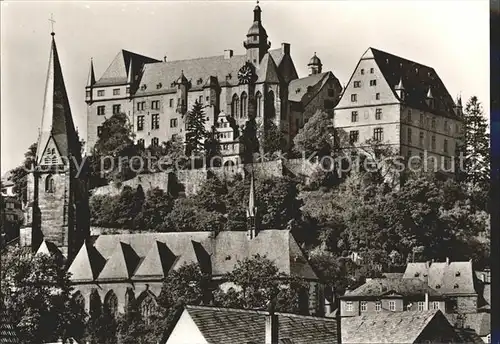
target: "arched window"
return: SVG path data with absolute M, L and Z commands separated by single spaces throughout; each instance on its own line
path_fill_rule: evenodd
M 256 97 L 256 117 L 261 117 L 262 115 L 262 94 L 259 92 L 257 92 Z
M 118 301 L 117 297 L 113 291 L 109 291 L 106 295 L 104 301 L 104 310 L 110 315 L 114 317 L 118 316 Z
M 246 93 L 244 91 L 241 96 L 241 110 L 240 115 L 241 113 L 241 118 L 245 118 L 247 115 L 247 110 L 248 98 Z
M 237 94 L 233 95 L 232 102 L 231 114 L 234 118 L 238 118 L 239 112 L 239 99 L 237 95 L 235 95 Z
M 78 291 L 73 294 L 73 299 L 75 303 L 83 308 L 85 308 L 85 300 L 83 296 L 80 291 Z
M 125 297 L 125 307 L 126 311 L 128 310 L 129 306 L 131 306 L 135 301 L 135 295 L 132 289 L 131 288 L 127 288 L 127 291 Z
M 55 191 L 55 187 L 54 180 L 52 175 L 48 175 L 45 180 L 45 191 L 48 193 L 54 193 Z
M 147 291 L 144 291 L 139 298 L 139 307 L 141 314 L 142 317 L 145 323 L 149 325 L 151 321 L 151 317 L 156 314 L 157 308 L 156 300 L 155 299 L 151 293 Z
M 100 316 L 102 308 L 101 301 L 100 297 L 96 289 L 93 289 L 90 296 L 89 309 L 89 315 L 94 318 L 96 318 Z
M 271 89 L 268 93 L 267 98 L 265 101 L 266 105 L 266 108 L 265 115 L 267 118 L 268 119 L 274 119 L 276 115 L 275 104 L 275 96 L 273 91 Z

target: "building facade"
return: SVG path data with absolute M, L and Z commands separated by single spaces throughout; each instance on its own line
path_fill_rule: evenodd
M 360 59 L 335 109 L 334 126 L 343 140 L 342 145 L 363 146 L 369 138 L 392 146 L 394 150 L 404 157 L 417 156 L 424 159 L 436 158 L 440 166 L 449 170 L 459 141 L 463 124 L 461 99 L 454 102 L 440 78 L 433 68 L 369 47 Z

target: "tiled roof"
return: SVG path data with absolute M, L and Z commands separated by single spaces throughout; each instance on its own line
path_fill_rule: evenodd
M 280 77 L 278 73 L 278 69 L 277 65 L 272 57 L 271 53 L 266 53 L 260 62 L 259 67 L 257 70 L 258 80 L 257 78 L 257 83 L 263 82 L 279 84 L 281 82 Z
M 422 263 L 409 263 L 405 271 L 403 278 L 418 278 L 427 282 L 430 287 L 436 290 L 440 293 L 449 295 L 458 294 L 475 294 L 474 275 L 471 261 L 464 262 L 444 262 Z
M 192 306 L 187 306 L 185 310 L 190 316 L 208 343 L 264 343 L 265 339 L 265 330 L 266 312 L 223 308 Z M 281 343 L 306 344 L 330 344 L 338 342 L 337 333 L 337 324 L 336 319 L 328 318 L 323 318 L 282 313 L 276 313 L 278 321 L 278 337 Z
M 480 337 L 486 336 L 491 333 L 491 314 L 485 312 L 481 313 L 472 313 L 457 315 L 459 314 L 445 314 L 450 323 L 456 326 L 460 326 L 467 329 L 473 329 Z M 458 319 L 459 316 L 464 318 L 461 320 Z
M 387 278 L 376 278 L 366 282 L 366 283 L 352 291 L 345 294 L 342 298 L 347 299 L 354 298 L 377 297 L 389 294 L 395 294 L 403 296 L 422 296 L 426 293 L 430 296 L 438 296 L 441 294 L 429 287 L 426 282 L 416 278 L 401 279 Z
M 130 66 L 132 66 L 134 77 L 139 76 L 145 64 L 159 62 L 161 61 L 125 50 L 118 51 L 118 53 L 101 77 L 95 84 L 94 86 L 106 86 L 127 83 Z
M 481 338 L 475 331 L 471 329 L 459 328 L 454 328 L 455 331 L 459 339 L 459 343 L 476 344 L 484 344 L 484 342 Z
M 20 342 L 16 332 L 15 327 L 10 318 L 2 303 L 0 311 L 0 344 L 12 344 Z
M 454 110 L 455 103 L 436 71 L 432 68 L 374 48 L 369 48 L 363 57 L 373 57 L 389 85 L 393 90 L 399 83 L 402 79 L 406 93 L 404 102 L 410 106 L 424 111 L 437 112 L 448 117 L 456 117 Z M 434 98 L 435 108 L 429 108 L 425 101 L 429 88 Z
M 97 277 L 102 270 L 106 262 L 105 258 L 91 245 L 86 241 L 82 246 L 80 250 L 74 259 L 68 271 L 71 275 L 71 279 L 76 282 L 79 281 L 92 281 L 97 278 Z
M 407 312 L 378 312 L 375 314 L 368 314 L 360 316 L 342 318 L 341 323 L 341 327 L 342 343 L 410 343 L 414 343 L 427 326 L 437 315 L 444 316 L 439 310 L 431 311 Z
M 83 245 L 69 269 L 73 274 L 72 280 L 88 280 L 91 270 L 98 273 L 98 280 L 138 278 L 160 279 L 164 277 L 165 273 L 186 263 L 194 262 L 199 263 L 201 268 L 214 276 L 219 276 L 231 271 L 238 260 L 249 258 L 257 254 L 264 256 L 274 262 L 281 272 L 294 276 L 315 280 L 317 277 L 304 254 L 296 242 L 289 230 L 261 230 L 255 238 L 249 239 L 245 231 L 234 231 L 220 232 L 216 236 L 211 232 L 180 232 L 158 233 L 119 234 L 99 235 L 96 239 L 93 247 L 87 244 Z M 96 258 L 88 258 L 90 250 L 95 250 L 106 262 L 103 268 L 98 265 L 103 261 Z
M 313 88 L 315 86 L 322 81 L 326 80 L 326 77 L 332 72 L 326 72 L 324 73 L 314 74 L 303 78 L 292 80 L 289 84 L 288 90 L 289 94 L 288 100 L 296 102 L 301 102 L 305 101 L 304 98 L 309 92 L 311 96 L 307 98 L 312 98 L 312 89 L 308 92 L 309 87 Z

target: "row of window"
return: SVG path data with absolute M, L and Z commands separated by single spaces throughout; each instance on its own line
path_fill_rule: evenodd
M 408 128 L 407 131 L 407 141 L 410 146 L 412 143 L 412 128 Z M 424 136 L 425 138 L 424 132 L 421 131 L 419 134 L 419 145 L 424 148 Z M 449 150 L 448 149 L 448 140 L 444 138 L 443 143 L 443 152 L 447 154 L 448 154 Z M 432 134 L 431 139 L 431 149 L 434 150 L 436 149 L 436 136 Z
M 357 94 L 351 94 L 351 102 L 357 102 Z M 380 100 L 380 93 L 375 93 L 375 100 Z
M 383 140 L 383 128 L 378 127 L 373 129 L 373 139 L 377 141 L 382 142 Z M 353 130 L 349 132 L 349 142 L 352 144 L 359 142 L 359 130 Z
M 359 120 L 359 115 L 358 111 L 352 111 L 351 114 L 351 122 L 358 122 Z M 375 119 L 377 120 L 381 120 L 382 118 L 382 109 L 380 108 L 376 108 L 375 115 Z M 366 118 L 366 115 L 365 116 Z
M 116 96 L 121 94 L 121 90 L 118 88 L 116 88 L 112 90 L 113 96 Z M 98 90 L 97 92 L 97 96 L 100 97 L 104 97 L 105 95 L 105 90 Z M 130 87 L 127 87 L 126 90 L 126 94 L 129 94 L 130 92 Z M 88 94 L 87 92 L 87 96 L 90 96 L 89 92 Z
M 360 304 L 360 312 L 367 311 L 368 303 L 367 301 L 361 301 Z M 418 301 L 417 304 L 417 310 L 420 311 L 424 311 L 425 309 L 425 302 L 423 301 Z M 353 302 L 351 301 L 347 301 L 345 305 L 345 310 L 348 311 L 353 311 Z M 396 301 L 389 300 L 391 301 L 388 302 L 389 306 L 389 310 L 391 311 L 395 311 L 396 309 Z M 434 301 L 430 304 L 430 308 L 433 310 L 438 310 L 439 308 L 439 303 L 438 301 Z M 382 309 L 382 302 L 378 300 L 375 304 L 375 311 L 381 311 Z
M 102 106 L 97 106 L 97 115 L 105 115 L 106 111 L 106 106 L 104 105 L 100 105 Z M 121 110 L 121 104 L 115 104 L 113 105 L 112 106 L 112 113 L 115 114 L 119 114 Z
M 420 126 L 424 127 L 424 126 L 428 128 L 429 126 L 429 121 L 430 123 L 430 127 L 433 129 L 437 129 L 437 122 L 435 117 L 430 118 L 422 113 L 420 113 L 419 122 L 418 122 Z M 451 125 L 450 125 L 448 120 L 444 120 L 443 125 L 443 129 L 445 133 L 450 133 L 451 131 Z M 407 121 L 411 123 L 412 121 L 412 112 L 410 108 L 408 111 Z M 459 129 L 459 128 L 457 124 L 456 130 L 458 133 Z
M 361 81 L 355 81 L 353 82 L 354 88 L 361 88 Z M 377 85 L 377 81 L 376 79 L 372 79 L 371 81 L 370 79 L 370 83 L 369 81 L 370 86 L 375 86 Z
M 365 70 L 363 69 L 361 69 L 360 72 L 361 75 L 364 75 L 365 74 Z M 374 68 L 370 68 L 370 74 L 373 74 L 374 72 Z
M 151 117 L 151 130 L 156 130 L 160 128 L 160 119 L 159 114 L 152 114 Z M 144 129 L 145 116 L 143 115 L 138 115 L 137 118 L 137 131 L 143 131 Z M 170 119 L 170 127 L 175 129 L 178 125 L 178 119 L 176 118 L 172 118 L 174 119 Z

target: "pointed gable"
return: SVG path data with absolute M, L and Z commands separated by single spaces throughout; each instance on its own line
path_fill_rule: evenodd
M 44 240 L 43 240 L 36 253 L 36 254 L 40 254 L 51 255 L 49 256 L 55 255 L 59 257 L 62 257 L 62 253 L 57 247 L 54 243 Z
M 58 149 L 60 155 L 80 157 L 80 145 L 78 141 L 63 77 L 54 37 L 53 35 L 52 40 L 45 90 L 42 119 L 42 123 L 38 140 L 37 153 L 37 163 L 40 163 L 43 153 L 48 145 L 49 140 L 53 139 Z
M 68 271 L 71 275 L 71 281 L 92 281 L 97 278 L 103 267 L 106 262 L 104 258 L 94 247 L 90 245 L 85 241 L 80 250 L 71 264 Z
M 262 59 L 259 65 L 257 72 L 258 78 L 256 82 L 259 83 L 263 82 L 270 83 L 280 83 L 280 77 L 279 79 L 278 69 L 270 53 L 266 53 Z
M 183 251 L 181 255 L 180 255 L 172 268 L 173 270 L 177 270 L 184 265 L 194 263 L 199 264 L 203 263 L 198 259 L 197 249 L 199 252 L 199 248 L 195 245 L 196 241 L 190 241 L 186 246 Z
M 155 241 L 144 259 L 137 270 L 134 274 L 134 278 L 138 279 L 147 278 L 162 278 L 166 277 L 174 263 L 177 258 L 167 246 L 165 243 L 159 241 Z
M 132 275 L 138 264 L 140 260 L 139 256 L 135 252 L 130 245 L 122 242 L 119 242 L 110 258 L 99 275 L 98 280 L 106 280 L 125 279 L 129 279 Z

